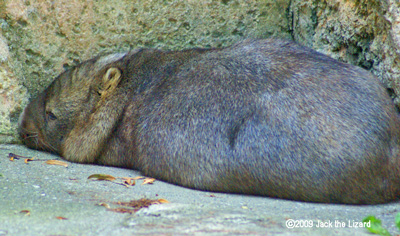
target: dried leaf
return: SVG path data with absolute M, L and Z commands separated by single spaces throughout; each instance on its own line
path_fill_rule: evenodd
M 121 208 L 114 208 L 112 209 L 108 209 L 108 211 L 111 211 L 119 213 L 127 213 L 131 214 L 136 212 L 139 210 L 137 209 Z
M 8 157 L 10 158 L 10 161 L 14 161 L 15 158 L 17 160 L 21 158 L 26 158 L 28 157 L 21 156 L 13 153 L 9 153 Z
M 165 199 L 160 199 L 154 200 L 143 198 L 142 198 L 138 200 L 133 200 L 129 202 L 115 202 L 115 204 L 122 205 L 122 206 L 126 206 L 134 208 L 139 208 L 147 207 L 153 204 L 156 204 L 169 203 L 169 201 Z
M 22 213 L 26 215 L 24 216 L 30 216 L 30 211 L 28 210 L 23 210 L 18 213 Z
M 27 164 L 29 161 L 33 161 L 35 159 L 33 158 L 27 158 L 23 161 Z
M 135 208 L 140 208 L 147 207 L 153 204 L 155 200 L 148 199 L 144 198 L 142 198 L 138 200 L 133 200 L 129 202 L 116 202 L 114 203 L 120 205 L 124 206 L 127 206 Z
M 123 179 L 125 184 L 130 186 L 134 186 L 135 184 L 135 179 L 133 178 L 125 177 L 121 178 Z
M 101 203 L 97 205 L 102 206 L 103 206 L 108 209 L 110 209 L 110 208 L 109 204 L 105 203 Z
M 94 179 L 101 180 L 114 181 L 116 178 L 110 175 L 102 174 L 92 174 L 94 175 L 90 175 L 88 178 L 88 179 L 92 179 L 92 178 Z
M 62 161 L 56 160 L 48 160 L 44 163 L 51 165 L 58 165 L 66 167 L 68 167 L 68 163 Z
M 145 178 L 142 184 L 142 185 L 149 184 L 153 184 L 153 182 L 157 179 L 151 178 Z
M 139 179 L 143 179 L 147 178 L 142 176 L 138 176 L 131 179 L 137 180 Z
M 61 220 L 69 220 L 67 218 L 59 216 L 57 216 L 56 219 Z
M 121 208 L 107 209 L 114 212 L 123 213 L 129 213 L 131 214 L 136 212 L 142 208 L 146 208 L 150 206 L 150 205 L 157 204 L 169 203 L 169 201 L 165 199 L 160 199 L 154 200 L 144 198 L 137 200 L 133 200 L 129 202 L 114 202 L 114 204 L 120 205 L 126 207 L 130 207 L 128 208 Z
M 164 199 L 161 198 L 161 199 L 156 200 L 161 204 L 170 203 L 168 200 Z

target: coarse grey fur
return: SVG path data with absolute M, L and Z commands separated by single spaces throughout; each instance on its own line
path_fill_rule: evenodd
M 365 70 L 336 60 L 295 43 L 278 39 L 246 40 L 223 49 L 195 49 L 180 51 L 166 51 L 151 49 L 136 50 L 125 54 L 94 58 L 62 74 L 40 95 L 28 105 L 21 117 L 20 134 L 27 146 L 57 153 L 69 161 L 134 168 L 149 176 L 187 187 L 203 190 L 261 195 L 295 200 L 332 203 L 371 204 L 382 203 L 398 199 L 400 190 L 399 117 L 385 89 L 375 77 Z

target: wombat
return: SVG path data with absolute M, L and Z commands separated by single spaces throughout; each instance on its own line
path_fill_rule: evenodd
M 141 171 L 145 175 L 179 185 L 200 190 L 258 195 L 303 201 L 354 204 L 378 204 L 398 199 L 400 195 L 400 163 L 399 116 L 386 90 L 375 77 L 365 70 L 336 60 L 290 41 L 278 39 L 248 39 L 225 48 L 215 49 L 194 49 L 179 51 L 170 51 L 151 49 L 141 49 L 128 52 L 95 57 L 63 73 L 25 108 L 20 120 L 20 136 L 28 147 L 57 153 L 68 161 L 131 168 Z

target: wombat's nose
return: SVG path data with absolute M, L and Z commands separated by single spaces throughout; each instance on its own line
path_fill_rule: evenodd
M 33 127 L 28 124 L 27 126 L 27 122 L 22 121 L 19 127 L 18 131 L 19 137 L 23 144 L 27 145 L 29 147 L 33 148 L 37 148 L 38 143 L 41 135 L 37 131 L 37 129 L 31 128 Z
M 29 133 L 28 128 L 27 130 L 25 123 L 26 125 L 26 122 L 22 122 L 22 124 L 21 122 L 18 128 L 18 132 L 19 136 L 23 143 L 26 143 L 26 141 L 29 137 Z
M 30 136 L 30 134 L 38 132 L 37 131 L 37 129 L 33 123 L 28 119 L 27 118 L 27 109 L 25 108 L 23 112 L 21 114 L 19 118 L 18 125 L 18 133 L 23 142 L 25 143 L 25 142 Z

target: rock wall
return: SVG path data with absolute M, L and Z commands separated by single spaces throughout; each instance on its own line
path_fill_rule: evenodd
M 246 37 L 281 37 L 290 38 L 333 57 L 365 68 L 377 75 L 390 90 L 396 103 L 400 103 L 396 95 L 400 93 L 399 63 L 400 31 L 400 4 L 395 0 L 329 0 L 325 1 L 307 0 L 257 0 L 171 0 L 125 1 L 109 0 L 100 1 L 84 0 L 2 0 L 0 5 L 0 143 L 18 142 L 16 131 L 18 116 L 31 96 L 34 96 L 50 83 L 53 78 L 65 69 L 101 53 L 123 51 L 139 47 L 150 47 L 170 49 L 181 49 L 193 47 L 218 47 L 225 46 Z
M 399 54 L 400 44 L 400 3 L 396 0 L 352 0 L 348 1 L 340 0 L 316 1 L 299 1 L 290 1 L 288 21 L 290 22 L 289 29 L 293 39 L 332 57 L 364 68 L 370 71 L 380 78 L 391 94 L 398 107 L 400 100 L 398 96 L 400 93 Z

